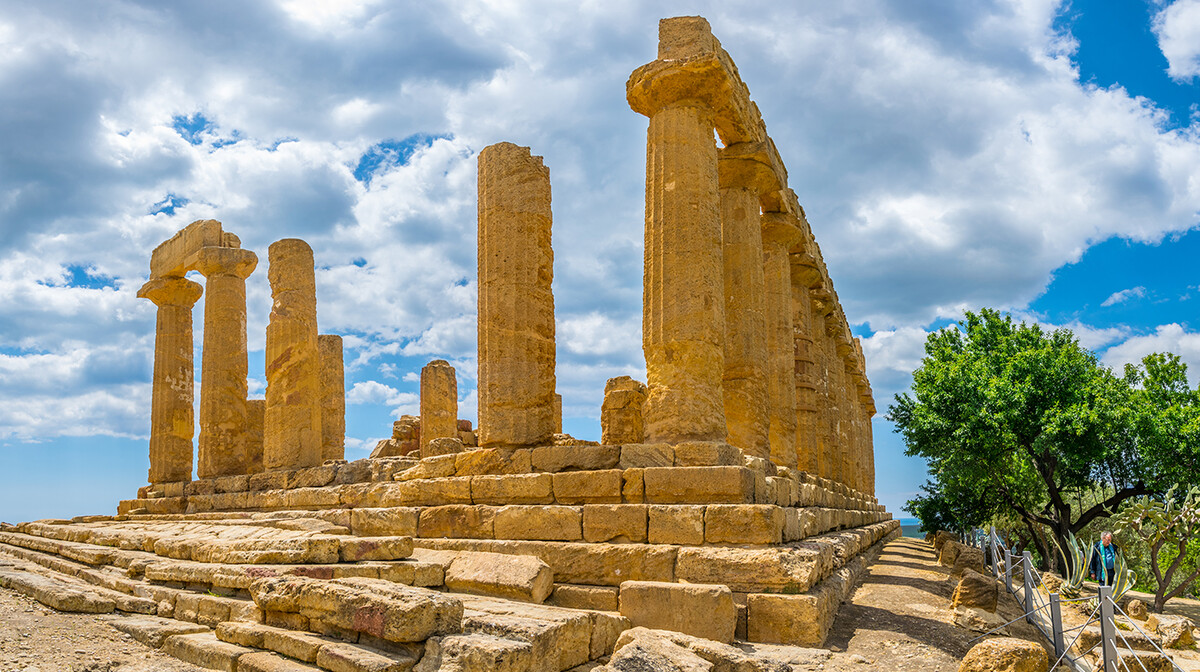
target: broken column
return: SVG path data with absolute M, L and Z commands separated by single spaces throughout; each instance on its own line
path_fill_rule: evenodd
M 648 396 L 645 406 L 646 439 L 653 442 L 722 441 L 727 437 L 723 392 L 725 323 L 721 225 L 713 102 L 705 98 L 721 90 L 723 72 L 686 67 L 689 58 L 715 55 L 718 47 L 706 21 L 696 16 L 660 21 L 659 60 L 636 70 L 627 82 L 627 98 L 633 110 L 648 117 L 643 306 L 643 347 L 647 369 Z
M 318 347 L 320 362 L 322 450 L 322 460 L 343 460 L 345 451 L 345 391 L 343 338 L 339 335 L 320 334 L 318 338 Z
M 631 443 L 642 443 L 645 439 L 643 408 L 646 398 L 646 385 L 627 376 L 621 376 L 610 379 L 606 382 L 601 412 L 601 444 L 606 445 L 617 445 Z
M 163 277 L 150 280 L 138 292 L 138 297 L 150 299 L 158 308 L 157 315 L 152 393 L 149 482 L 153 484 L 192 480 L 194 419 L 193 412 L 193 349 L 192 308 L 202 293 L 201 285 L 181 277 Z
M 317 335 L 314 254 L 307 243 L 298 239 L 282 239 L 270 245 L 268 276 L 272 292 L 273 303 L 266 335 L 266 402 L 264 414 L 263 465 L 265 469 L 287 469 L 320 465 L 322 452 L 320 361 Z
M 742 143 L 719 150 L 718 170 L 720 185 L 725 323 L 723 389 L 724 409 L 729 443 L 743 450 L 746 455 L 770 459 L 768 396 L 768 351 L 766 328 L 766 295 L 759 197 L 761 193 L 778 188 L 778 181 L 764 160 L 764 143 Z
M 479 446 L 516 446 L 549 443 L 554 432 L 555 358 L 555 327 L 552 289 L 553 269 L 551 195 L 549 172 L 541 157 L 531 155 L 529 148 L 502 142 L 482 149 L 478 158 L 478 364 Z
M 205 301 L 201 380 L 200 427 L 197 473 L 199 478 L 251 473 L 253 461 L 246 448 L 248 363 L 247 356 L 245 280 L 256 269 L 258 258 L 253 252 L 235 247 L 206 247 L 199 249 L 194 268 L 205 276 Z
M 435 360 L 422 368 L 420 376 L 420 435 L 422 455 L 426 457 L 429 444 L 436 439 L 458 438 L 457 406 L 457 387 L 455 370 L 446 360 Z
M 778 465 L 795 467 L 797 461 L 795 447 L 796 421 L 795 360 L 794 353 L 795 349 L 792 319 L 792 292 L 790 248 L 800 237 L 800 230 L 793 215 L 788 213 L 771 212 L 762 214 L 763 263 L 766 292 L 766 329 L 768 354 L 768 407 L 770 427 L 770 459 Z

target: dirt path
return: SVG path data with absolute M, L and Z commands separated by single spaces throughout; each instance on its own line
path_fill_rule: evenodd
M 113 628 L 95 615 L 62 613 L 41 605 L 37 601 L 9 590 L 0 590 L 0 672 L 209 672 L 179 661 L 146 646 Z
M 950 608 L 954 584 L 948 581 L 949 569 L 938 564 L 932 546 L 920 540 L 902 537 L 887 544 L 850 600 L 841 606 L 825 646 L 851 655 L 834 657 L 834 670 L 851 669 L 846 662 L 868 663 L 891 672 L 955 672 L 978 634 L 953 625 L 954 615 Z M 1008 636 L 1018 637 L 1046 645 L 1034 627 L 1020 620 L 1008 628 Z M 1006 622 L 1022 613 L 1011 597 L 1002 596 L 999 613 Z

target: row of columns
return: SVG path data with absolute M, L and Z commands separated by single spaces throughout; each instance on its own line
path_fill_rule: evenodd
M 191 225 L 155 250 L 151 267 L 160 271 L 137 292 L 158 306 L 152 391 L 149 482 L 160 483 L 192 480 L 194 419 L 193 306 L 205 294 L 198 451 L 195 470 L 199 478 L 255 473 L 263 470 L 311 466 L 344 456 L 344 374 L 341 336 L 316 334 L 315 277 L 311 247 L 295 238 L 276 242 L 269 251 L 273 305 L 266 341 L 266 400 L 248 400 L 248 363 L 246 329 L 246 281 L 259 262 L 255 253 L 241 248 L 235 236 L 220 233 L 220 223 L 205 219 Z M 194 269 L 206 278 L 203 288 L 183 275 Z M 189 247 L 189 241 L 202 241 L 203 247 Z
M 754 107 L 729 98 L 746 93 L 702 18 L 685 17 L 660 23 L 660 59 L 636 71 L 628 82 L 630 106 L 648 117 L 644 267 L 643 345 L 647 365 L 646 440 L 651 442 L 728 441 L 750 455 L 831 478 L 870 494 L 874 488 L 870 417 L 875 413 L 862 365 L 861 349 L 851 336 L 819 264 L 819 254 L 769 139 L 736 115 Z M 718 150 L 713 131 L 720 132 L 728 145 Z

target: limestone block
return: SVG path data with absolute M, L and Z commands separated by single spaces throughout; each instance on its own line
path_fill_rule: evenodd
M 8 588 L 33 598 L 45 605 L 61 611 L 88 613 L 111 613 L 116 606 L 113 600 L 80 586 L 58 579 L 20 570 L 0 568 L 0 587 Z
M 302 613 L 311 619 L 318 618 L 333 626 L 367 634 L 392 642 L 419 642 L 431 636 L 457 631 L 462 618 L 462 601 L 436 592 L 377 579 L 355 578 L 320 580 L 297 577 L 262 578 L 251 584 L 250 592 L 256 603 L 266 611 Z
M 553 589 L 553 573 L 548 565 L 535 557 L 492 553 L 468 552 L 457 555 L 450 563 L 445 572 L 445 585 L 448 590 L 539 603 L 545 601 Z
M 676 566 L 676 580 L 700 583 L 722 583 L 739 592 L 754 592 L 768 589 L 804 593 L 833 568 L 833 553 L 830 548 L 806 542 L 800 542 L 786 547 L 744 548 L 701 546 L 680 548 Z
M 323 487 L 333 482 L 337 472 L 337 467 L 333 465 L 322 465 L 288 472 L 287 487 L 294 488 Z
M 319 669 L 274 653 L 263 651 L 243 655 L 238 660 L 238 672 L 311 672 Z
M 426 452 L 430 442 L 436 439 L 451 438 L 458 439 L 457 406 L 458 396 L 455 369 L 445 360 L 435 360 L 422 368 L 420 378 L 420 405 L 422 458 L 437 454 L 445 454 L 445 452 Z
M 622 498 L 625 503 L 641 503 L 645 501 L 644 488 L 644 469 L 638 468 L 623 469 L 622 476 Z
M 695 545 L 704 544 L 704 505 L 649 505 L 648 510 L 648 529 L 647 536 L 649 543 Z
M 152 648 L 160 648 L 167 637 L 179 634 L 192 634 L 200 632 L 206 632 L 207 628 L 198 624 L 182 623 L 173 619 L 150 616 L 126 616 L 106 621 L 114 628 L 129 635 L 138 641 Z
M 553 269 L 549 169 L 526 148 L 504 142 L 485 147 L 478 156 L 478 337 L 479 444 L 483 446 L 522 446 L 546 444 L 555 430 L 554 404 L 555 386 L 555 327 L 552 288 Z
M 760 594 L 749 594 L 747 600 L 747 634 L 751 641 L 768 643 L 787 644 L 798 646 L 821 646 L 835 617 L 840 598 L 837 590 L 823 584 L 809 593 L 800 595 Z
M 340 335 L 322 335 L 317 336 L 320 368 L 321 412 L 322 446 L 321 455 L 323 460 L 344 460 L 345 436 L 345 387 L 343 341 Z
M 413 548 L 413 539 L 409 536 L 383 536 L 366 538 L 346 537 L 340 540 L 339 553 L 339 560 L 344 563 L 377 560 L 394 560 L 403 559 L 411 556 Z
M 561 504 L 581 504 L 620 503 L 622 499 L 623 472 L 619 469 L 609 469 L 600 471 L 553 473 L 553 488 L 555 501 Z
M 675 466 L 683 467 L 725 465 L 742 466 L 744 462 L 744 457 L 741 450 L 723 441 L 690 441 L 678 443 L 674 448 L 675 458 Z
M 148 480 L 152 483 L 190 480 L 192 475 L 193 449 L 193 358 L 192 307 L 202 292 L 200 285 L 180 277 L 152 279 L 138 291 L 138 298 L 149 298 L 158 308 L 156 331 L 151 412 L 150 465 Z
M 939 563 L 944 566 L 953 567 L 957 558 L 960 553 L 966 546 L 956 541 L 949 541 L 941 546 L 941 550 L 939 554 Z
M 395 480 L 402 481 L 418 479 L 442 478 L 455 476 L 457 455 L 452 454 L 432 457 L 423 459 L 415 466 L 396 474 Z
M 211 632 L 175 635 L 166 638 L 163 647 L 163 652 L 187 663 L 213 670 L 221 670 L 225 672 L 235 672 L 238 658 L 244 654 L 252 653 L 252 649 L 221 641 Z
M 644 384 L 627 376 L 623 376 L 610 379 L 606 382 L 601 412 L 601 445 L 638 444 L 644 440 L 643 406 L 646 398 L 646 388 Z M 633 466 L 660 466 L 658 465 L 629 465 Z
M 532 471 L 531 456 L 531 451 L 527 449 L 482 448 L 464 452 L 457 455 L 455 464 L 456 472 L 459 476 L 472 475 L 505 474 L 528 473 Z
M 533 648 L 531 643 L 476 633 L 431 638 L 427 640 L 423 657 L 413 672 L 525 672 L 533 667 Z
M 495 516 L 494 531 L 495 539 L 517 539 L 555 541 L 576 541 L 582 539 L 581 509 L 577 507 L 548 505 L 544 506 L 511 505 L 499 508 Z
M 554 504 L 554 496 L 551 474 L 511 474 L 509 475 L 488 475 L 471 477 L 471 490 L 472 500 L 477 504 Z
M 704 542 L 712 544 L 777 544 L 782 542 L 785 519 L 783 509 L 773 505 L 731 505 L 713 504 L 706 507 L 704 518 Z
M 428 506 L 437 506 L 449 504 L 469 504 L 473 501 L 471 493 L 471 477 L 454 477 L 449 478 L 419 479 L 394 483 L 382 504 L 387 505 Z
M 270 245 L 268 275 L 272 291 L 273 304 L 266 339 L 266 376 L 267 382 L 263 453 L 264 469 L 292 468 L 318 465 L 321 461 L 323 442 L 319 351 L 318 347 L 314 265 L 312 249 L 303 240 L 283 239 Z
M 804 528 L 801 519 L 800 510 L 795 508 L 787 508 L 783 509 L 784 515 L 783 542 L 797 541 L 805 537 Z
M 982 641 L 971 648 L 963 659 L 958 668 L 958 672 L 1044 672 L 1049 664 L 1049 658 L 1042 646 L 1033 642 L 1011 638 L 994 638 Z
M 723 585 L 688 584 L 656 582 L 627 581 L 620 585 L 620 612 L 635 626 L 670 630 L 722 642 L 733 641 L 736 622 L 736 611 L 731 590 Z
M 447 505 L 421 509 L 418 526 L 418 535 L 423 538 L 434 538 L 439 537 L 485 539 L 493 538 L 495 514 L 495 508 L 487 506 Z
M 991 577 L 970 569 L 965 569 L 953 595 L 952 608 L 965 607 L 979 608 L 988 611 L 996 611 L 998 593 L 996 581 Z
M 226 246 L 227 241 L 220 222 L 216 220 L 198 220 L 191 223 L 157 246 L 152 252 L 150 262 L 151 277 L 156 278 L 168 276 L 182 277 L 187 271 L 194 270 L 196 253 L 202 248 Z
M 539 446 L 532 450 L 531 459 L 533 469 L 542 472 L 591 471 L 616 468 L 620 455 L 620 446 L 614 445 L 584 446 L 572 445 Z
M 323 645 L 318 651 L 315 662 L 317 666 L 330 672 L 406 672 L 412 669 L 417 661 L 416 655 L 392 650 L 386 653 L 361 646 L 331 642 Z
M 634 443 L 621 446 L 620 460 L 618 465 L 621 469 L 655 467 L 669 467 L 674 465 L 674 450 L 669 444 L 646 444 Z
M 290 475 L 287 471 L 275 471 L 252 474 L 249 479 L 249 490 L 253 492 L 272 490 L 281 490 L 287 488 Z
M 619 610 L 619 588 L 612 586 L 591 586 L 564 584 L 556 584 L 547 604 L 567 608 L 615 612 Z
M 960 551 L 952 566 L 951 575 L 956 576 L 962 575 L 965 570 L 971 570 L 981 574 L 986 573 L 984 553 L 982 549 L 964 546 Z
M 420 437 L 420 419 L 418 416 L 406 415 L 402 415 L 400 420 L 394 422 L 392 438 L 402 441 L 413 440 L 418 440 Z
M 420 456 L 423 458 L 462 453 L 466 449 L 461 439 L 457 437 L 438 437 L 430 440 L 425 444 L 421 451 Z
M 615 586 L 626 580 L 674 581 L 678 549 L 672 546 L 636 544 L 584 543 L 536 541 L 457 539 L 423 539 L 415 543 L 414 558 L 421 552 L 421 547 L 454 550 L 470 550 L 499 552 L 538 556 L 550 566 L 558 582 L 571 584 Z
M 485 634 L 529 643 L 532 648 L 533 672 L 550 672 L 569 669 L 587 662 L 590 658 L 591 620 L 588 614 L 576 613 L 540 605 L 496 600 L 490 598 L 464 596 L 463 632 Z
M 754 503 L 754 472 L 743 467 L 727 466 L 706 467 L 668 467 L 648 468 L 644 470 L 645 495 L 647 501 L 653 503 Z
M 1163 646 L 1167 648 L 1179 649 L 1195 647 L 1195 640 L 1193 634 L 1194 625 L 1189 617 L 1182 615 L 1155 614 L 1156 625 L 1155 630 L 1162 639 Z
M 713 665 L 695 653 L 664 638 L 658 637 L 644 637 L 634 639 L 615 651 L 611 658 L 610 663 L 604 670 L 631 670 L 651 672 L 711 672 Z
M 638 504 L 594 504 L 584 506 L 582 516 L 584 541 L 595 543 L 599 542 L 622 543 L 643 543 L 647 541 L 648 519 L 647 505 Z

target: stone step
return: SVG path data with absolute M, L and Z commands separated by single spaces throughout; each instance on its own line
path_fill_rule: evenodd
M 49 577 L 10 565 L 6 567 L 0 567 L 0 587 L 10 589 L 32 598 L 45 605 L 60 611 L 90 613 L 111 613 L 116 607 L 115 601 L 78 584 L 61 579 Z
M 51 568 L 38 562 L 37 552 L 0 545 L 0 557 L 12 557 L 10 568 L 23 575 L 15 578 L 15 589 L 35 591 L 30 594 L 49 606 L 55 606 L 42 599 L 60 600 L 65 604 L 81 603 L 73 595 L 79 593 L 96 596 L 105 603 L 111 603 L 115 609 L 129 613 L 152 614 L 156 612 L 157 606 L 152 600 L 108 587 L 112 585 L 127 587 L 124 583 L 114 584 L 102 578 L 106 573 L 79 566 L 77 571 L 61 571 L 69 561 L 60 560 Z M 45 590 L 56 587 L 61 588 L 63 593 L 72 597 L 56 598 Z M 108 608 L 94 613 L 106 613 L 114 609 Z M 66 611 L 77 611 L 80 609 L 59 609 Z M 29 578 L 24 574 L 40 578 Z
M 182 634 L 191 634 L 209 632 L 210 628 L 198 624 L 182 622 L 174 619 L 142 615 L 140 616 L 121 616 L 105 617 L 108 624 L 120 631 L 128 634 L 136 640 L 152 648 L 161 648 L 167 637 Z

